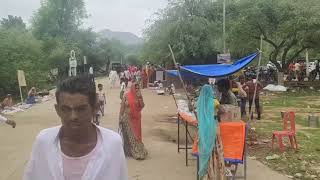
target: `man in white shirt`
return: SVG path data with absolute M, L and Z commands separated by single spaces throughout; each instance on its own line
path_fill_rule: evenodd
M 89 69 L 89 74 L 92 75 L 94 74 L 92 65 Z
M 55 106 L 56 111 L 62 122 L 61 126 L 46 129 L 40 132 L 35 141 L 29 162 L 26 168 L 23 179 L 26 180 L 128 180 L 126 162 L 122 142 L 120 135 L 110 130 L 94 125 L 92 121 L 97 110 L 97 102 L 95 84 L 87 77 L 79 76 L 81 77 L 73 77 L 63 81 L 58 85 L 56 93 L 56 99 L 57 103 Z
M 92 66 L 90 66 L 89 71 L 89 75 L 92 79 L 94 82 L 94 71 Z
M 16 126 L 16 125 L 15 121 L 7 119 L 7 118 L 1 115 L 0 116 L 0 123 L 5 123 L 11 126 L 13 127 L 11 128 L 15 128 Z

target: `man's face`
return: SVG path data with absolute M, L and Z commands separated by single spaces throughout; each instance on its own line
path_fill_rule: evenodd
M 72 94 L 64 92 L 62 92 L 59 96 L 59 101 L 55 106 L 56 111 L 62 122 L 62 126 L 67 129 L 71 131 L 80 131 L 92 125 L 91 121 L 95 112 L 94 108 L 90 105 L 88 96 L 83 95 L 78 93 Z

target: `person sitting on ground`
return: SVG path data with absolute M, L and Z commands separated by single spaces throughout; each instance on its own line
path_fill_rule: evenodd
M 12 95 L 10 94 L 8 94 L 5 98 L 0 104 L 1 108 L 3 108 L 3 109 L 7 107 L 12 107 L 13 106 L 13 102 Z
M 58 85 L 56 93 L 56 101 L 55 108 L 57 113 L 61 120 L 62 125 L 47 129 L 41 131 L 37 137 L 33 146 L 31 157 L 27 165 L 24 173 L 23 180 L 81 180 L 128 180 L 126 161 L 123 149 L 123 145 L 121 137 L 118 133 L 99 126 L 95 126 L 92 122 L 96 112 L 97 101 L 95 83 L 87 76 L 71 77 L 63 81 Z
M 35 104 L 36 102 L 36 97 L 37 93 L 36 92 L 36 88 L 34 87 L 32 87 L 28 93 L 27 102 L 25 103 L 30 104 Z
M 5 123 L 11 126 L 13 127 L 11 128 L 15 128 L 16 126 L 16 122 L 12 120 L 10 120 L 0 114 L 0 123 Z

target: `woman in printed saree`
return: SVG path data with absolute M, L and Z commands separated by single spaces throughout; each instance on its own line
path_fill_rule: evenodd
M 224 163 L 222 147 L 221 142 L 219 135 L 218 123 L 215 117 L 215 99 L 212 86 L 208 85 L 204 85 L 201 89 L 200 95 L 197 102 L 197 113 L 199 124 L 198 128 L 199 128 L 198 132 L 199 140 L 199 170 L 198 175 L 203 179 L 210 179 L 208 180 L 217 179 L 223 180 L 224 176 Z
M 141 94 L 140 87 L 138 84 L 133 83 L 130 90 L 126 93 L 122 100 L 119 118 L 120 122 L 119 126 L 123 137 L 124 145 L 124 150 L 127 157 L 133 157 L 134 159 L 141 160 L 145 159 L 148 153 L 147 152 L 142 141 L 141 122 L 141 112 L 145 105 Z

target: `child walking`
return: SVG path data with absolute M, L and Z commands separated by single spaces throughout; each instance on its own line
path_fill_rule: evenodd
M 103 91 L 103 86 L 102 84 L 98 84 L 98 89 L 97 96 L 98 104 L 97 106 L 98 110 L 96 114 L 96 116 L 94 120 L 94 123 L 98 125 L 100 124 L 100 120 L 103 115 L 104 117 L 104 107 L 106 103 L 106 97 L 104 92 Z

